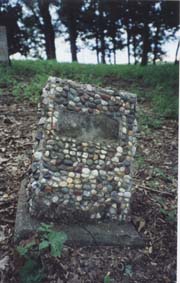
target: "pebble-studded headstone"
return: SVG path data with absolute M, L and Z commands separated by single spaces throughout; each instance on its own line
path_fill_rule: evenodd
M 18 238 L 20 234 L 33 230 L 40 222 L 52 222 L 67 232 L 70 242 L 83 244 L 124 245 L 130 245 L 143 246 L 142 242 L 132 225 L 128 224 L 130 220 L 130 202 L 133 189 L 132 180 L 132 164 L 136 149 L 136 138 L 137 124 L 135 116 L 136 108 L 136 95 L 123 91 L 112 90 L 79 83 L 54 77 L 50 77 L 42 93 L 41 102 L 39 106 L 39 120 L 31 170 L 28 180 L 22 184 L 20 192 L 15 232 Z
M 7 38 L 6 27 L 4 26 L 0 26 L 0 62 L 3 63 L 7 64 L 9 63 L 8 48 Z
M 40 107 L 42 110 L 39 122 L 39 128 L 32 167 L 32 173 L 28 187 L 29 197 L 29 210 L 32 215 L 40 219 L 50 219 L 54 221 L 68 223 L 78 222 L 116 221 L 120 222 L 128 220 L 130 216 L 129 212 L 132 189 L 132 162 L 136 150 L 135 143 L 135 134 L 137 126 L 135 117 L 136 101 L 136 96 L 122 91 L 116 91 L 100 88 L 96 88 L 90 85 L 84 85 L 71 81 L 51 77 L 43 91 L 42 100 Z

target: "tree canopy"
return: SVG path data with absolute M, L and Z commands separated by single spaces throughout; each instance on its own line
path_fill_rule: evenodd
M 164 53 L 163 44 L 169 40 L 176 39 L 176 33 L 179 27 L 179 20 L 178 16 L 179 6 L 179 1 L 149 1 L 85 0 L 27 0 L 13 1 L 3 0 L 0 4 L 0 24 L 7 26 L 8 33 L 9 53 L 12 54 L 19 52 L 24 55 L 30 55 L 36 57 L 51 59 L 56 59 L 55 39 L 60 34 L 64 36 L 65 40 L 69 42 L 72 56 L 72 61 L 78 61 L 77 53 L 83 46 L 78 46 L 79 38 L 90 49 L 96 53 L 98 63 L 105 63 L 109 60 L 110 63 L 116 63 L 117 56 L 117 52 L 126 49 L 128 57 L 128 63 L 130 64 L 133 58 L 135 64 L 140 63 L 145 66 L 150 62 L 156 63 L 157 60 L 162 60 Z

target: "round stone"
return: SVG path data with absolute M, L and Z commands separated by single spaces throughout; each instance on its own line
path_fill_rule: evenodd
M 68 183 L 67 186 L 69 189 L 73 189 L 74 185 L 73 183 Z
M 88 147 L 88 143 L 83 142 L 82 145 L 84 147 Z
M 67 177 L 67 183 L 71 184 L 72 182 L 73 184 L 73 180 L 70 176 L 68 179 Z
M 85 184 L 84 183 L 83 188 L 85 191 L 90 191 L 91 190 L 91 186 L 89 184 Z
M 99 219 L 101 218 L 101 214 L 99 212 L 96 214 L 96 218 Z
M 109 192 L 108 191 L 107 187 L 103 187 L 102 191 L 105 193 Z
M 83 194 L 85 197 L 90 197 L 91 196 L 91 192 L 89 191 L 84 191 Z
M 91 166 L 93 164 L 93 160 L 89 159 L 88 159 L 86 163 L 87 163 L 87 165 Z
M 64 181 L 60 181 L 59 184 L 60 187 L 66 187 L 67 185 L 68 184 Z
M 99 172 L 98 174 L 98 170 L 92 170 L 91 174 L 95 177 L 98 176 Z
M 88 157 L 88 153 L 84 152 L 82 155 L 83 158 L 87 159 Z
M 67 192 L 68 194 L 69 190 L 67 187 L 65 187 L 61 189 L 62 192 L 66 194 Z
M 116 209 L 113 207 L 112 206 L 109 210 L 110 214 L 115 215 L 116 213 Z
M 99 171 L 100 175 L 101 175 L 105 176 L 107 174 L 105 170 L 101 170 Z
M 90 174 L 90 170 L 87 168 L 82 168 L 82 173 L 85 174 L 89 175 Z
M 131 193 L 129 192 L 124 192 L 124 197 L 129 198 L 131 197 Z
M 49 157 L 50 153 L 49 151 L 46 151 L 44 155 L 45 157 Z
M 118 151 L 116 152 L 122 153 L 123 152 L 123 148 L 120 146 L 118 146 L 116 150 Z
M 110 160 L 112 160 L 112 162 L 118 163 L 119 162 L 119 158 L 118 157 L 114 157 Z
M 42 156 L 42 152 L 38 151 L 37 150 L 34 154 L 34 158 L 37 160 L 41 160 Z
M 68 176 L 72 178 L 75 177 L 75 173 L 73 172 L 69 172 Z
M 97 191 L 93 189 L 92 192 L 91 190 L 92 195 L 97 195 Z
M 57 203 L 59 199 L 58 196 L 54 196 L 52 199 L 52 201 L 53 203 Z
M 93 160 L 98 160 L 99 157 L 96 153 L 93 157 Z
M 125 134 L 127 134 L 127 130 L 124 126 L 122 129 L 122 133 Z
M 79 190 L 82 188 L 82 184 L 76 184 L 75 187 L 76 188 Z
M 77 196 L 76 198 L 79 203 L 82 199 L 82 196 Z
M 100 157 L 103 161 L 105 159 L 105 155 L 101 154 Z
M 114 199 L 116 199 L 118 195 L 119 194 L 115 191 L 112 191 L 111 193 L 111 197 Z

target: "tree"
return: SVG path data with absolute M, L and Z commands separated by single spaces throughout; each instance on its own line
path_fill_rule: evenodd
M 19 23 L 22 19 L 22 9 L 21 5 L 16 3 L 17 4 L 12 5 L 7 2 L 9 1 L 1 1 L 0 6 L 0 25 L 2 25 L 6 26 L 7 31 L 8 51 L 9 55 L 15 54 L 15 53 L 19 52 L 24 55 L 27 55 L 29 51 L 29 46 L 26 41 L 28 37 L 26 30 L 21 26 L 20 27 Z
M 60 5 L 59 11 L 58 12 L 61 23 L 65 26 L 67 31 L 68 31 L 68 37 L 67 39 L 70 43 L 71 53 L 72 57 L 72 61 L 77 61 L 77 53 L 78 49 L 77 44 L 77 39 L 80 32 L 81 18 L 82 17 L 81 15 L 82 11 L 81 10 L 83 6 L 83 0 L 75 0 L 77 1 L 71 0 L 61 0 Z
M 21 3 L 25 5 L 27 11 L 25 16 L 24 14 L 24 23 L 27 30 L 28 30 L 31 41 L 31 43 L 37 50 L 39 46 L 40 48 L 45 47 L 45 50 L 47 59 L 56 59 L 55 44 L 55 33 L 54 28 L 52 22 L 50 11 L 50 5 L 54 4 L 55 2 L 56 1 L 46 0 L 39 0 L 35 1 L 31 0 L 21 0 Z
M 50 1 L 48 0 L 38 0 L 38 3 L 40 14 L 42 17 L 43 21 L 42 30 L 44 34 L 45 38 L 45 43 L 47 58 L 50 59 L 56 59 L 55 44 L 55 34 L 51 19 L 50 10 L 49 12 Z

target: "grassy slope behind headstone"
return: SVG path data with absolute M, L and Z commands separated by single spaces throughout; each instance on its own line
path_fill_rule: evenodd
M 39 99 L 41 91 L 45 84 L 48 76 L 56 76 L 79 81 L 83 83 L 89 83 L 99 85 L 108 85 L 109 87 L 113 86 L 121 89 L 128 90 L 137 94 L 139 98 L 149 102 L 156 114 L 162 117 L 177 118 L 178 114 L 178 66 L 170 63 L 155 65 L 142 66 L 138 65 L 105 65 L 101 64 L 97 65 L 89 64 L 67 63 L 58 63 L 54 61 L 45 61 L 39 60 L 35 61 L 27 60 L 21 61 L 12 61 L 12 67 L 0 66 L 0 94 L 11 93 L 18 98 L 27 98 L 37 103 Z

